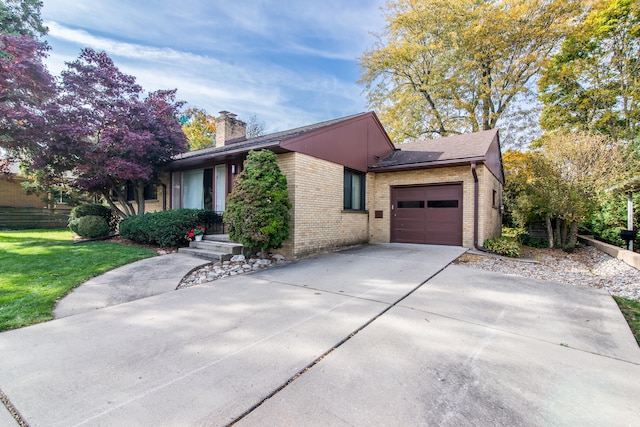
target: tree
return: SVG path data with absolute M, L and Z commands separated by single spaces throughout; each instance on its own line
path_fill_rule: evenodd
M 257 115 L 253 114 L 248 119 L 246 122 L 246 135 L 247 139 L 248 139 L 264 135 L 266 131 L 266 125 L 263 120 L 259 119 Z
M 291 204 L 288 196 L 286 176 L 281 173 L 276 161 L 277 157 L 273 152 L 266 150 L 261 151 L 250 151 L 244 164 L 244 168 L 238 177 L 232 192 L 228 197 L 224 219 L 229 228 L 229 234 L 231 239 L 239 242 L 248 247 L 261 248 L 261 257 L 265 257 L 267 248 L 280 248 L 289 235 L 290 213 Z
M 198 150 L 204 148 L 210 147 L 215 145 L 215 136 L 216 132 L 215 117 L 206 113 L 206 111 L 198 108 L 189 108 L 181 115 L 180 120 L 182 124 L 182 129 L 186 136 L 188 145 L 190 151 Z
M 578 225 L 592 214 L 597 207 L 598 198 L 606 188 L 629 177 L 635 169 L 634 162 L 630 160 L 630 146 L 605 136 L 581 132 L 562 132 L 544 136 L 536 150 L 514 157 L 516 166 L 507 165 L 505 169 L 517 172 L 513 178 L 519 187 L 519 191 L 512 206 L 513 211 L 521 224 L 536 218 L 546 220 L 550 246 L 553 247 L 554 235 L 551 224 L 554 219 L 556 225 L 555 238 L 558 247 L 573 248 L 577 240 Z
M 46 110 L 46 105 L 55 93 L 55 85 L 53 79 L 42 63 L 42 59 L 46 54 L 47 46 L 27 35 L 18 36 L 10 35 L 0 35 L 0 147 L 6 150 L 8 154 L 19 158 L 28 157 L 39 151 L 39 143 L 46 138 L 47 129 Z
M 540 122 L 544 129 L 581 129 L 607 134 L 615 138 L 631 140 L 638 137 L 640 112 L 640 4 L 634 0 L 600 0 L 583 22 L 577 26 L 544 70 L 539 85 L 544 106 Z
M 544 129 L 581 129 L 608 134 L 615 138 L 632 140 L 637 136 L 640 117 L 640 15 L 640 5 L 634 0 L 604 0 L 599 2 L 586 18 L 563 44 L 562 48 L 545 69 L 539 83 L 541 98 L 544 104 L 540 123 Z
M 43 4 L 41 0 L 0 0 L 0 32 L 5 34 L 20 35 L 26 35 L 35 38 L 45 35 L 48 30 L 41 20 L 40 11 Z
M 362 79 L 370 106 L 376 109 L 393 139 L 400 141 L 426 136 L 447 136 L 452 134 L 490 129 L 496 127 L 500 119 L 521 94 L 528 92 L 528 84 L 537 74 L 547 56 L 559 45 L 572 21 L 582 11 L 582 2 L 578 0 L 454 0 L 394 0 L 389 2 L 386 11 L 387 26 L 374 47 L 361 57 Z
M 73 185 L 88 192 L 101 195 L 118 214 L 123 217 L 144 213 L 144 186 L 155 182 L 164 166 L 171 160 L 172 156 L 186 150 L 186 139 L 178 121 L 179 109 L 182 104 L 175 101 L 175 90 L 154 92 L 142 99 L 142 88 L 136 84 L 134 77 L 121 72 L 106 54 L 84 48 L 78 60 L 67 64 L 67 69 L 62 73 L 60 94 L 56 101 L 57 108 L 51 112 L 51 126 L 56 129 L 56 138 L 49 140 L 38 158 L 32 159 L 31 168 L 38 171 L 48 171 L 49 176 L 73 170 Z M 137 211 L 128 200 L 125 189 L 127 184 L 134 186 Z
M 0 171 L 8 173 L 8 166 L 14 157 L 17 160 L 39 153 L 39 142 L 45 139 L 47 130 L 45 108 L 47 103 L 55 93 L 55 86 L 53 78 L 48 72 L 42 62 L 48 51 L 48 46 L 36 37 L 46 34 L 46 30 L 40 18 L 41 2 L 32 0 L 21 1 L 3 0 L 0 4 L 0 149 L 2 156 L 0 160 Z

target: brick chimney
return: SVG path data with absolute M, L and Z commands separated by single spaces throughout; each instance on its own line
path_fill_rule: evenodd
M 215 119 L 216 129 L 216 147 L 220 147 L 236 142 L 246 140 L 246 123 L 240 120 L 236 119 L 236 114 L 229 113 L 228 111 L 220 111 L 219 116 Z

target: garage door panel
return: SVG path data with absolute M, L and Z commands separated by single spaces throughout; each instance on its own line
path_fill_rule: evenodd
M 445 185 L 392 188 L 392 199 L 391 240 L 395 242 L 454 245 L 462 245 L 462 184 L 447 184 Z

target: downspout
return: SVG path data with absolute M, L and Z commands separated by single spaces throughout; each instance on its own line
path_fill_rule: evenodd
M 162 183 L 161 183 L 163 190 L 163 200 L 162 205 L 163 203 L 163 209 L 161 210 L 166 211 L 167 209 L 167 188 L 166 184 Z
M 489 251 L 478 244 L 479 215 L 478 208 L 479 210 L 479 182 L 476 169 L 476 163 L 475 161 L 471 163 L 471 170 L 474 180 L 474 243 L 474 248 L 479 251 L 484 252 L 491 253 Z

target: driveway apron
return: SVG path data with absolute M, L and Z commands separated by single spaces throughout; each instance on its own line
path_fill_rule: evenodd
M 464 248 L 402 245 L 382 245 L 325 255 L 254 274 L 239 276 L 60 319 L 0 334 L 0 389 L 30 426 L 120 425 L 224 425 L 232 422 L 310 364 L 463 253 Z
M 285 266 L 155 296 L 0 334 L 0 391 L 30 426 L 123 425 L 185 426 L 190 425 L 457 425 L 638 425 L 637 410 L 640 405 L 640 351 L 612 299 L 602 291 L 499 275 L 448 264 L 465 250 L 453 247 L 391 244 L 370 246 L 321 256 Z

